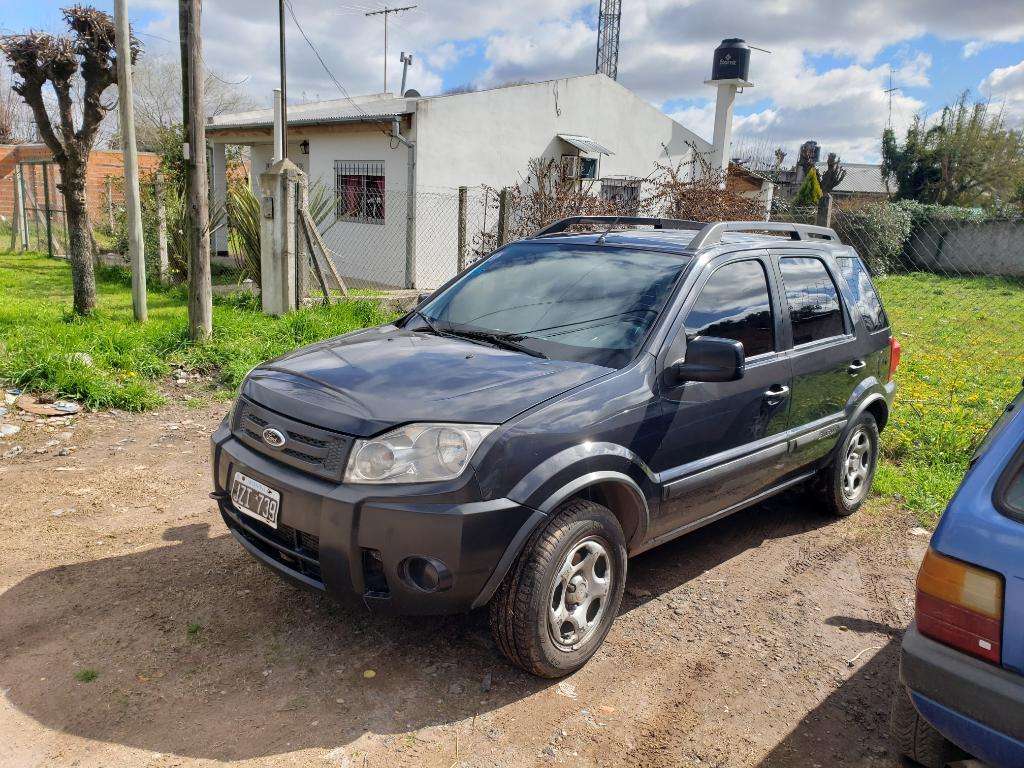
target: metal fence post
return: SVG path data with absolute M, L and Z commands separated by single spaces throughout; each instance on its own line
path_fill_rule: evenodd
M 108 225 L 111 232 L 113 232 L 115 228 L 115 221 L 113 200 L 112 177 L 109 175 L 106 176 L 106 193 L 107 203 Z
M 461 272 L 465 269 L 466 263 L 467 233 L 468 203 L 468 190 L 466 186 L 460 186 L 458 192 L 458 209 L 457 252 L 457 272 Z
M 505 245 L 508 241 L 509 217 L 509 209 L 510 190 L 506 187 L 501 190 L 499 196 L 498 228 L 497 237 L 497 248 Z
M 168 283 L 170 278 L 169 271 L 167 227 L 167 218 L 165 200 L 165 182 L 163 173 L 158 171 L 154 178 L 157 219 L 158 253 L 158 271 L 160 283 Z
M 52 259 L 54 255 L 53 250 L 52 228 L 51 223 L 52 213 L 50 203 L 49 174 L 49 164 L 43 164 L 42 168 L 43 172 L 44 195 L 48 256 Z

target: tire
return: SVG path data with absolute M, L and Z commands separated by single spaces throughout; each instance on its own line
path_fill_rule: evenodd
M 557 508 L 548 522 L 533 535 L 503 581 L 490 605 L 490 626 L 498 647 L 512 664 L 540 677 L 557 678 L 570 674 L 584 665 L 602 644 L 617 614 L 624 590 L 627 562 L 625 539 L 618 521 L 606 507 L 576 498 Z
M 927 768 L 944 768 L 947 764 L 964 758 L 966 754 L 936 730 L 917 712 L 906 689 L 901 684 L 894 693 L 890 718 L 890 734 L 893 745 L 899 756 L 905 757 Z
M 877 466 L 879 443 L 879 432 L 875 418 L 869 413 L 862 413 L 848 427 L 841 442 L 834 451 L 833 459 L 819 474 L 814 485 L 816 493 L 829 514 L 839 517 L 846 517 L 857 511 L 868 496 Z M 851 483 L 853 464 L 855 460 L 859 463 L 859 477 Z

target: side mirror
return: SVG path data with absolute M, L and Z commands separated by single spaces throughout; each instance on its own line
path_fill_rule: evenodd
M 745 354 L 742 342 L 723 338 L 698 336 L 687 344 L 685 357 L 675 362 L 669 369 L 677 382 L 693 381 L 706 382 L 721 382 L 734 381 L 743 377 L 745 365 Z

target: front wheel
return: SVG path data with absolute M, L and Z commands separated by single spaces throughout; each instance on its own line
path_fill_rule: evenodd
M 850 425 L 842 442 L 837 448 L 833 461 L 820 472 L 816 484 L 818 492 L 829 513 L 843 517 L 851 515 L 863 504 L 869 493 L 877 465 L 879 442 L 879 432 L 874 415 L 862 412 Z
M 499 648 L 512 663 L 536 675 L 555 678 L 570 674 L 584 665 L 602 644 L 618 611 L 624 589 L 627 557 L 624 536 L 617 520 L 607 508 L 589 501 L 579 499 L 568 502 L 557 509 L 548 523 L 533 535 L 500 587 L 490 605 L 490 625 Z

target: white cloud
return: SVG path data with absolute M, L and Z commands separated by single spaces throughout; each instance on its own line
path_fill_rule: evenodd
M 914 40 L 924 34 L 964 43 L 963 56 L 972 56 L 991 43 L 1024 40 L 1024 14 L 1008 12 L 1016 0 L 862 0 L 856 3 L 816 2 L 752 2 L 741 7 L 715 0 L 630 0 L 622 20 L 619 81 L 655 104 L 690 102 L 675 117 L 699 134 L 710 136 L 713 91 L 702 83 L 709 76 L 713 48 L 723 37 L 740 36 L 774 53 L 753 52 L 751 75 L 757 86 L 738 98 L 737 130 L 792 146 L 813 137 L 827 150 L 841 151 L 849 161 L 877 158 L 879 135 L 888 118 L 888 64 L 875 61 L 879 50 L 902 43 L 908 50 L 894 61 L 896 85 L 906 89 L 930 87 L 931 57 L 913 51 Z M 593 0 L 500 0 L 488 4 L 463 0 L 421 0 L 419 9 L 390 17 L 389 89 L 398 90 L 401 49 L 417 56 L 408 83 L 424 93 L 436 93 L 454 77 L 467 80 L 465 62 L 471 54 L 483 53 L 484 65 L 467 76 L 481 86 L 593 72 L 596 37 Z M 256 98 L 266 104 L 277 79 L 277 15 L 274 7 L 245 0 L 209 0 L 204 6 L 204 40 L 207 63 L 226 79 L 246 79 Z M 366 18 L 362 4 L 327 4 L 317 0 L 291 0 L 300 21 L 332 71 L 353 95 L 382 89 L 383 33 L 380 17 Z M 334 98 L 339 92 L 289 20 L 289 91 L 293 98 Z M 133 5 L 159 17 L 144 31 L 177 40 L 177 4 L 172 0 L 135 0 Z M 899 128 L 924 104 L 901 91 L 893 97 L 893 123 Z M 995 95 L 1011 75 L 996 69 L 983 84 Z M 843 64 L 822 66 L 822 54 L 841 58 Z M 1010 92 L 998 97 L 1019 104 Z
M 963 46 L 961 54 L 964 59 L 969 59 L 981 52 L 983 50 L 991 45 L 991 41 L 979 40 L 971 40 Z
M 993 70 L 982 82 L 979 87 L 980 92 L 992 101 L 997 107 L 1001 107 L 1005 116 L 1010 123 L 1024 126 L 1024 59 L 1015 65 Z

